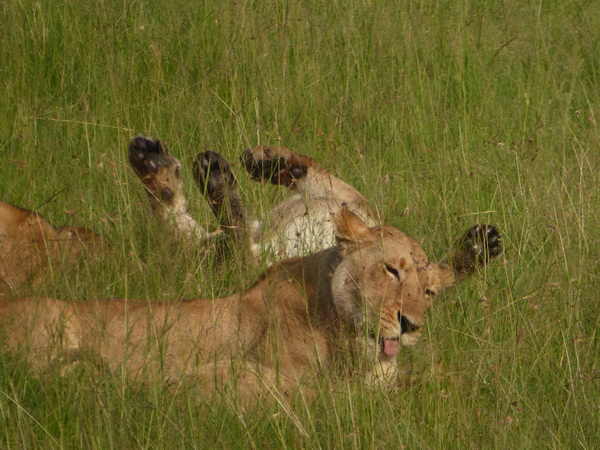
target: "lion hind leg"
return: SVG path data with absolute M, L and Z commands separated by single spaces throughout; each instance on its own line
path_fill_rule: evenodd
M 224 233 L 223 239 L 220 243 L 220 251 L 224 253 L 239 248 L 252 248 L 252 237 L 249 231 L 245 213 L 235 177 L 226 159 L 216 152 L 207 151 L 196 156 L 193 171 L 195 181 L 207 200 Z

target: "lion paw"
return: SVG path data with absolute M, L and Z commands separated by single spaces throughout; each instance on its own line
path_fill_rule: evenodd
M 181 163 L 171 155 L 167 146 L 159 140 L 143 136 L 137 136 L 130 141 L 129 148 L 129 161 L 136 174 L 141 180 L 152 195 L 166 203 L 171 202 L 182 186 L 180 171 Z
M 244 167 L 251 174 L 253 181 L 259 181 L 270 182 L 275 185 L 282 185 L 291 188 L 296 182 L 304 177 L 310 167 L 316 167 L 316 163 L 311 158 L 304 155 L 298 154 L 286 148 L 273 146 L 259 146 L 246 150 L 241 157 Z
M 196 182 L 201 191 L 211 200 L 227 189 L 236 187 L 236 180 L 226 159 L 219 154 L 213 151 L 207 151 L 198 155 L 194 161 L 193 172 Z
M 171 155 L 166 145 L 159 140 L 143 136 L 137 136 L 130 141 L 129 148 L 129 161 L 135 171 L 141 178 L 150 173 L 157 173 L 161 167 L 170 167 L 176 160 Z
M 474 271 L 476 267 L 482 266 L 494 259 L 502 252 L 501 239 L 499 232 L 494 225 L 478 224 L 473 226 L 457 241 L 453 263 L 456 270 L 466 273 Z

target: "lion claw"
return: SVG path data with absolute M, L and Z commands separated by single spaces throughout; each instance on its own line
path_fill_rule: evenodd
M 241 155 L 241 160 L 245 169 L 251 176 L 254 181 L 269 182 L 275 185 L 280 185 L 292 188 L 296 182 L 304 177 L 310 167 L 316 167 L 316 163 L 309 157 L 304 155 L 298 154 L 286 148 L 270 146 L 258 146 L 247 150 Z
M 455 273 L 461 278 L 474 272 L 476 268 L 484 266 L 501 254 L 502 250 L 501 237 L 497 229 L 493 225 L 481 224 L 476 224 L 468 229 L 457 241 L 455 245 L 450 251 L 444 262 L 448 263 L 452 266 Z
M 459 247 L 463 247 L 466 252 L 470 255 L 474 264 L 480 261 L 485 265 L 500 254 L 502 250 L 500 234 L 494 225 L 478 224 L 471 227 L 459 241 Z
M 276 184 L 279 180 L 278 174 L 287 167 L 286 160 L 275 152 L 272 152 L 270 147 L 256 147 L 258 148 L 248 149 L 243 153 L 241 159 L 245 168 L 251 176 L 254 181 L 270 181 Z

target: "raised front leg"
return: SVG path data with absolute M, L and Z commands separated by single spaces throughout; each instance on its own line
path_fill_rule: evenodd
M 149 137 L 137 136 L 129 143 L 129 160 L 134 171 L 146 188 L 154 213 L 163 224 L 173 228 L 177 237 L 182 240 L 207 240 L 219 233 L 209 233 L 200 226 L 190 215 L 187 209 L 187 202 L 183 193 L 183 180 L 180 173 L 181 163 L 172 156 L 167 146 L 162 142 Z
M 309 168 L 318 168 L 317 163 L 310 157 L 296 153 L 286 148 L 273 146 L 259 146 L 246 150 L 242 156 L 242 161 L 246 170 L 250 173 L 254 181 L 270 182 L 275 185 L 282 185 L 296 191 L 296 184 L 307 175 Z
M 468 229 L 456 242 L 439 264 L 449 266 L 452 270 L 454 282 L 459 282 L 476 271 L 479 268 L 487 264 L 501 254 L 502 250 L 500 234 L 493 225 L 477 224 Z
M 200 190 L 205 196 L 224 233 L 225 242 L 220 247 L 222 251 L 237 248 L 248 248 L 250 236 L 247 229 L 246 218 L 236 180 L 227 161 L 217 153 L 210 150 L 196 156 L 193 171 L 194 177 Z

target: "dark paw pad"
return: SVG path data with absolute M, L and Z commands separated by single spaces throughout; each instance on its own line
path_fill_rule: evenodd
M 458 253 L 464 258 L 463 265 L 474 267 L 478 265 L 486 264 L 500 254 L 502 250 L 500 234 L 493 225 L 478 224 L 471 227 L 459 240 L 457 246 Z
M 157 173 L 161 167 L 169 167 L 177 162 L 170 154 L 168 147 L 159 140 L 156 140 L 142 136 L 137 136 L 130 141 L 129 148 L 129 161 L 138 176 L 143 177 L 149 174 Z M 174 170 L 178 171 L 178 167 Z
M 250 174 L 254 181 L 263 181 L 292 188 L 298 180 L 302 179 L 307 173 L 309 167 L 316 166 L 316 163 L 310 158 L 304 155 L 297 154 L 288 149 L 281 147 L 258 146 L 245 151 L 241 157 L 242 162 L 245 168 Z
M 287 169 L 287 165 L 286 160 L 268 147 L 264 147 L 259 149 L 247 149 L 243 154 L 241 158 L 245 168 L 250 174 L 254 181 L 269 181 L 278 184 L 282 172 Z
M 224 188 L 231 187 L 235 187 L 236 181 L 228 162 L 222 156 L 215 152 L 211 151 L 207 151 L 198 155 L 195 160 L 193 169 L 194 177 L 201 191 L 205 192 L 205 194 L 212 198 L 217 192 L 221 192 Z

